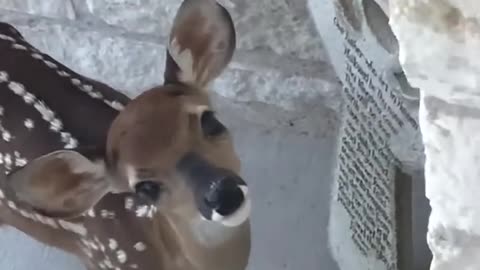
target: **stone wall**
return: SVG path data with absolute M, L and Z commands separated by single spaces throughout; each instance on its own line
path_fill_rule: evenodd
M 41 49 L 51 53 L 53 57 L 81 73 L 106 82 L 132 96 L 147 88 L 162 82 L 164 63 L 165 42 L 170 30 L 172 21 L 181 0 L 0 0 L 0 20 L 9 22 L 18 27 L 28 40 Z M 237 29 L 237 51 L 230 67 L 214 85 L 215 92 L 222 96 L 240 102 L 268 104 L 276 106 L 283 110 L 297 112 L 297 118 L 309 117 L 311 111 L 319 104 L 325 104 L 336 111 L 340 103 L 338 96 L 338 82 L 333 71 L 328 63 L 320 38 L 310 18 L 304 1 L 281 0 L 241 1 L 224 0 L 220 1 L 231 13 Z
M 430 269 L 435 270 L 480 269 L 480 263 L 480 203 L 478 196 L 480 189 L 479 179 L 480 175 L 479 159 L 480 147 L 480 63 L 477 58 L 480 54 L 480 3 L 475 0 L 454 0 L 414 1 L 400 0 L 390 2 L 390 24 L 399 41 L 401 63 L 411 84 L 421 89 L 420 112 L 419 116 L 426 156 L 425 170 L 426 186 L 426 193 L 432 208 L 427 239 L 434 257 Z

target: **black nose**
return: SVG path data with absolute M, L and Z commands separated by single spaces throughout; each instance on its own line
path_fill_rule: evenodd
M 160 186 L 158 183 L 151 181 L 144 181 L 137 183 L 135 186 L 135 192 L 138 196 L 140 199 L 151 202 L 156 202 L 159 198 L 161 190 Z
M 209 189 L 205 195 L 205 201 L 208 207 L 214 210 L 219 214 L 223 216 L 228 216 L 234 213 L 242 204 L 245 198 L 243 193 L 238 184 L 238 180 L 233 178 L 225 178 L 219 181 L 212 182 Z

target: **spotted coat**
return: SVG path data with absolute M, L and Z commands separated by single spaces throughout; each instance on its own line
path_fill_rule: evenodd
M 129 98 L 104 84 L 78 74 L 28 43 L 14 27 L 6 23 L 0 23 L 0 174 L 4 175 L 24 165 L 30 160 L 58 149 L 76 149 L 88 156 L 104 149 L 108 129 L 112 121 Z M 146 235 L 141 235 L 138 220 L 142 219 L 142 226 L 152 226 L 149 221 L 155 209 L 145 205 L 138 204 L 134 198 L 123 194 L 108 194 L 95 207 L 79 218 L 69 220 L 53 219 L 33 213 L 29 208 L 18 205 L 2 191 L 0 182 L 0 213 L 4 218 L 3 222 L 16 227 L 28 233 L 25 223 L 37 222 L 35 237 L 42 242 L 46 241 L 62 249 L 79 254 L 90 261 L 89 269 L 153 269 L 155 256 L 149 253 L 149 248 L 152 244 Z M 42 239 L 41 235 L 63 235 L 76 240 L 74 246 L 64 247 L 62 241 L 55 242 L 50 239 Z M 9 224 L 9 220 L 18 220 L 17 224 Z M 135 235 L 136 239 L 132 239 L 132 230 L 136 231 Z

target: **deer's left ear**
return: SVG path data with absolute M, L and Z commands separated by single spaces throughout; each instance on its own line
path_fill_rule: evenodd
M 69 218 L 78 216 L 87 211 L 97 203 L 106 193 L 110 191 L 110 185 L 105 172 L 105 167 L 103 162 L 93 162 L 78 152 L 70 150 L 60 150 L 40 157 L 31 161 L 24 167 L 14 172 L 6 178 L 6 190 L 12 195 L 14 200 L 29 207 L 33 210 L 47 216 L 61 218 Z
M 171 32 L 168 46 L 166 68 L 164 76 L 165 83 L 181 83 L 193 86 L 199 88 L 204 88 L 207 84 L 220 75 L 232 58 L 234 53 L 236 40 L 234 24 L 228 11 L 214 0 L 184 0 L 179 9 L 175 18 Z

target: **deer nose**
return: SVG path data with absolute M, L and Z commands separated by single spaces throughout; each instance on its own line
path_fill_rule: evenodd
M 161 190 L 160 186 L 158 183 L 151 181 L 144 181 L 137 183 L 135 186 L 135 192 L 139 197 L 142 200 L 149 201 L 147 202 L 153 203 L 157 201 L 159 199 Z
M 217 181 L 213 181 L 206 193 L 204 198 L 206 205 L 220 215 L 224 217 L 229 216 L 236 212 L 241 206 L 244 203 L 246 194 L 244 193 L 247 187 L 243 185 L 238 185 L 244 181 L 236 177 L 227 177 Z

